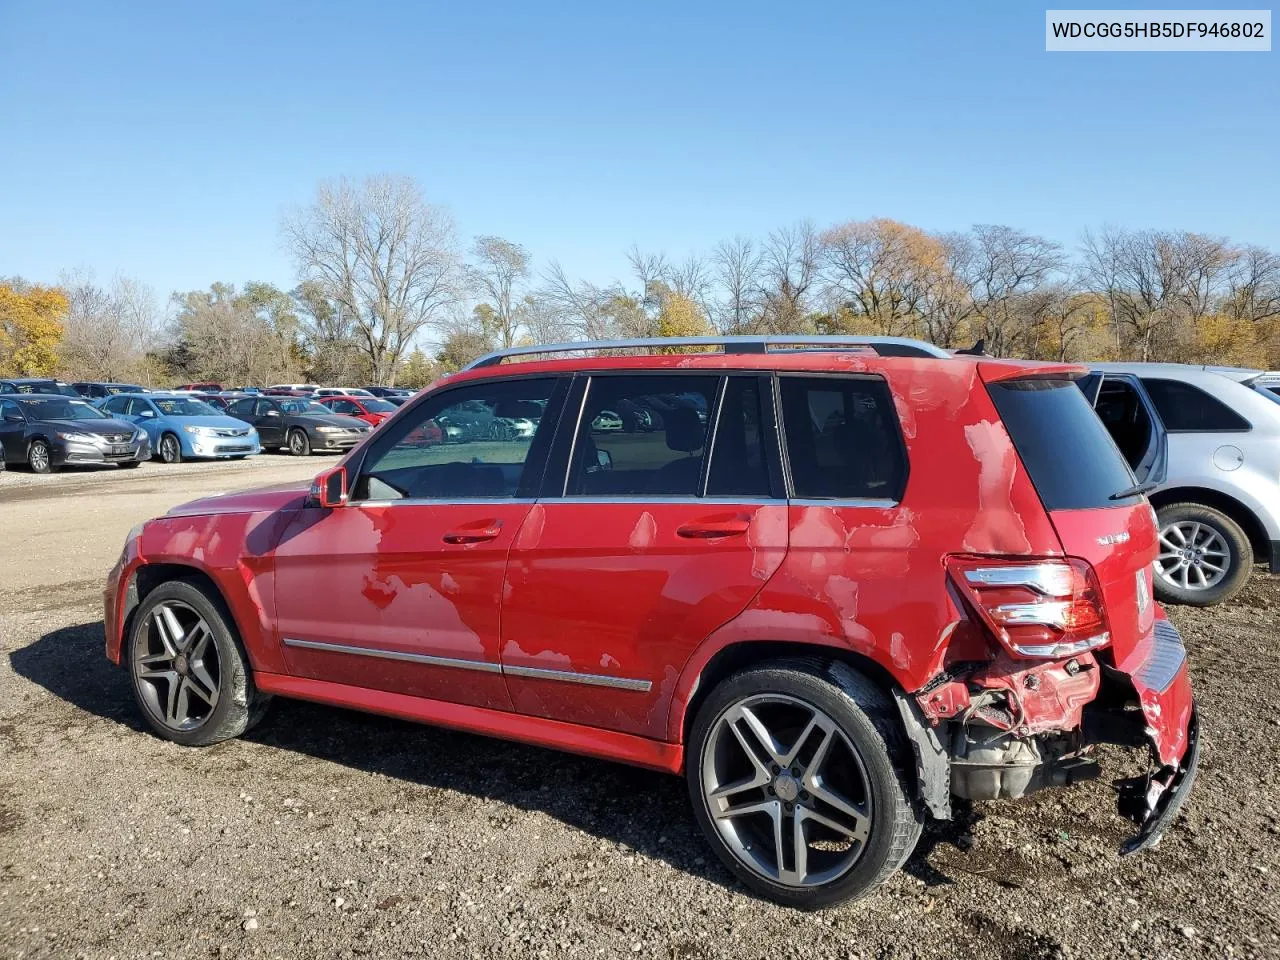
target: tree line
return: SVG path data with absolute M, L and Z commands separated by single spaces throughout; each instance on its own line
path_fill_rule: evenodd
M 519 242 L 485 234 L 463 244 L 453 219 L 407 176 L 321 182 L 311 203 L 285 214 L 279 230 L 297 268 L 298 284 L 287 292 L 269 283 L 214 283 L 205 290 L 174 292 L 165 308 L 149 287 L 123 276 L 101 286 L 91 275 L 69 274 L 46 286 L 16 278 L 0 283 L 0 373 L 161 384 L 208 379 L 234 385 L 300 381 L 421 385 L 493 349 L 521 344 L 642 336 L 663 337 L 709 334 L 875 334 L 918 337 L 952 349 L 981 340 L 993 355 L 1056 360 L 1131 359 L 1280 367 L 1280 256 L 1267 249 L 1194 232 L 1112 228 L 1086 232 L 1073 247 L 1005 225 L 977 225 L 964 232 L 940 233 L 880 217 L 820 227 L 804 220 L 759 237 L 736 237 L 680 260 L 634 247 L 628 252 L 629 276 L 604 286 L 572 277 L 554 260 L 538 266 Z

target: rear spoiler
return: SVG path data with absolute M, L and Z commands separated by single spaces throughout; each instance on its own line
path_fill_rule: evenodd
M 1079 364 L 1035 361 L 984 360 L 978 363 L 979 372 L 984 382 L 989 383 L 1012 380 L 1039 379 L 1077 380 L 1089 374 L 1089 369 Z

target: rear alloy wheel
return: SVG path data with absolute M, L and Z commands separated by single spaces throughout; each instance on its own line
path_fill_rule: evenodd
M 1200 504 L 1180 503 L 1161 507 L 1157 512 L 1159 535 L 1158 555 L 1154 565 L 1154 591 L 1160 601 L 1202 606 L 1223 602 L 1238 592 L 1247 581 L 1254 557 L 1248 537 L 1236 522 L 1220 511 Z
M 311 447 L 309 439 L 305 431 L 301 429 L 296 428 L 290 431 L 288 438 L 288 448 L 291 454 L 295 456 L 308 456 L 311 452 Z
M 863 677 L 840 665 L 823 674 L 815 664 L 776 663 L 738 673 L 713 690 L 699 711 L 687 748 L 687 779 L 697 819 L 721 859 L 753 891 L 779 903 L 804 908 L 825 907 L 866 894 L 898 869 L 914 847 L 922 828 L 908 796 L 900 733 L 888 718 L 897 714 L 886 694 Z
M 187 745 L 197 746 L 211 744 L 241 734 L 261 717 L 267 700 L 256 694 L 245 655 L 222 609 L 200 588 L 183 580 L 163 584 L 149 594 L 134 618 L 127 650 L 135 699 L 152 728 L 163 737 Z
M 180 442 L 174 434 L 167 433 L 162 436 L 159 446 L 159 452 L 162 461 L 167 464 L 177 464 L 182 462 L 183 455 Z
M 36 474 L 47 474 L 54 471 L 50 448 L 44 440 L 35 440 L 29 445 L 27 458 L 30 469 Z

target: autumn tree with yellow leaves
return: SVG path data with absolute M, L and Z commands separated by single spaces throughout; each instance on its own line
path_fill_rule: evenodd
M 21 281 L 0 282 L 0 374 L 8 376 L 48 376 L 54 374 L 58 364 L 58 348 L 62 340 L 69 303 L 65 294 L 56 288 L 27 284 Z

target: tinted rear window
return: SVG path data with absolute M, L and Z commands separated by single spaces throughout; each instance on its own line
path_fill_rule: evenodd
M 1250 423 L 1221 401 L 1195 386 L 1179 381 L 1143 377 L 1142 381 L 1166 429 L 1173 432 L 1241 432 L 1250 430 Z
M 1134 477 L 1108 432 L 1072 381 L 1031 379 L 992 384 L 988 389 L 1013 443 L 1047 510 L 1083 509 L 1114 506 L 1125 501 L 1111 500 L 1112 495 L 1135 485 Z

